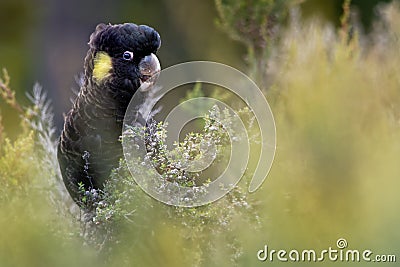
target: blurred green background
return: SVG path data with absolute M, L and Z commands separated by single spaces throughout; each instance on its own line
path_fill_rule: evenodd
M 222 62 L 246 72 L 246 65 L 244 61 L 245 47 L 241 44 L 232 40 L 216 26 L 217 11 L 213 0 L 190 0 L 186 1 L 166 0 L 148 1 L 144 0 L 88 1 L 72 0 L 68 1 L 46 0 L 0 0 L 0 68 L 7 68 L 12 79 L 12 87 L 17 93 L 18 99 L 26 104 L 25 92 L 30 90 L 35 82 L 39 82 L 50 95 L 55 107 L 55 118 L 57 126 L 61 129 L 62 121 L 62 113 L 68 111 L 70 107 L 71 88 L 77 88 L 76 78 L 83 70 L 83 60 L 88 48 L 87 44 L 90 34 L 99 22 L 111 23 L 132 22 L 153 26 L 162 36 L 162 46 L 158 54 L 163 67 L 191 60 L 208 60 Z M 309 0 L 302 3 L 301 8 L 307 18 L 317 16 L 337 26 L 342 12 L 342 0 Z M 389 1 L 371 0 L 355 0 L 352 5 L 358 9 L 364 27 L 368 32 L 374 15 L 374 9 L 378 3 Z M 0 101 L 5 127 L 12 137 L 18 129 L 15 123 L 17 115 Z
M 375 253 L 400 255 L 399 162 L 400 148 L 400 10 L 386 9 L 386 20 L 379 16 L 376 7 L 387 1 L 352 1 L 352 8 L 357 11 L 359 39 L 344 40 L 339 37 L 340 18 L 343 14 L 342 1 L 301 1 L 299 6 L 304 18 L 287 24 L 268 59 L 269 73 L 264 69 L 258 70 L 269 79 L 268 86 L 263 88 L 275 116 L 278 142 L 275 160 L 270 174 L 260 190 L 253 194 L 239 193 L 207 207 L 182 211 L 159 203 L 148 198 L 140 190 L 132 195 L 136 198 L 133 223 L 128 223 L 115 230 L 124 242 L 116 243 L 112 251 L 102 251 L 82 241 L 89 234 L 62 207 L 54 209 L 50 188 L 43 177 L 54 177 L 54 169 L 42 170 L 44 163 L 39 157 L 30 135 L 17 136 L 21 129 L 17 114 L 0 99 L 0 106 L 5 132 L 17 143 L 1 140 L 0 181 L 4 186 L 0 187 L 0 266 L 192 266 L 234 266 L 285 266 L 291 263 L 259 262 L 255 253 L 266 245 L 273 249 L 325 249 L 336 246 L 337 238 L 346 238 L 350 249 L 372 249 Z M 0 0 L 0 67 L 6 67 L 11 77 L 11 85 L 21 103 L 28 103 L 24 95 L 38 81 L 47 91 L 54 105 L 56 126 L 61 129 L 62 115 L 70 106 L 71 88 L 77 88 L 75 77 L 81 72 L 89 35 L 99 22 L 117 23 L 131 21 L 150 25 L 159 31 L 163 43 L 158 55 L 163 67 L 191 60 L 211 60 L 224 63 L 251 74 L 245 45 L 232 39 L 216 25 L 218 14 L 214 1 L 101 1 Z M 293 263 L 293 266 L 365 266 L 365 263 L 327 262 L 313 264 Z M 370 264 L 372 266 L 398 266 L 398 263 Z

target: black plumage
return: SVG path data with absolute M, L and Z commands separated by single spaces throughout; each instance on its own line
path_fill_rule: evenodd
M 121 133 L 124 116 L 128 105 L 133 95 L 140 86 L 144 82 L 152 75 L 160 70 L 159 63 L 155 55 L 160 45 L 160 36 L 155 30 L 147 26 L 130 23 L 115 25 L 98 24 L 95 31 L 91 36 L 89 44 L 90 48 L 84 61 L 84 80 L 77 97 L 74 102 L 72 109 L 66 115 L 63 129 L 58 146 L 58 159 L 65 186 L 75 201 L 79 203 L 81 199 L 81 194 L 77 188 L 80 183 L 84 185 L 85 190 L 96 189 L 102 189 L 113 168 L 117 167 L 122 156 L 122 146 L 119 140 Z

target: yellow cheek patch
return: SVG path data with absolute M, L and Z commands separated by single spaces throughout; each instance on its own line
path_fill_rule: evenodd
M 110 56 L 107 53 L 103 52 L 98 52 L 95 57 L 94 59 L 93 78 L 97 81 L 101 81 L 109 75 L 112 68 L 112 60 Z

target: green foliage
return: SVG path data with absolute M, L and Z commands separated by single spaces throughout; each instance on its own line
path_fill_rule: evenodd
M 12 141 L 1 131 L 0 146 L 0 180 L 1 184 L 0 193 L 0 229 L 4 232 L 0 236 L 0 265 L 5 267 L 12 266 L 72 266 L 82 264 L 89 264 L 95 254 L 93 249 L 88 248 L 83 252 L 82 241 L 72 237 L 80 231 L 66 206 L 72 201 L 67 201 L 65 189 L 61 189 L 60 179 L 57 175 L 59 167 L 54 163 L 56 159 L 55 154 L 54 129 L 52 125 L 52 114 L 47 101 L 37 85 L 34 89 L 34 94 L 31 98 L 33 105 L 29 107 L 22 107 L 15 97 L 14 91 L 10 89 L 9 78 L 6 71 L 4 71 L 5 80 L 0 80 L 1 96 L 9 105 L 20 113 L 20 133 Z M 79 253 L 79 258 L 70 256 Z M 0 124 L 0 130 L 4 128 Z
M 350 40 L 330 28 L 311 22 L 293 21 L 282 34 L 275 52 L 279 57 L 264 55 L 275 67 L 274 83 L 267 94 L 276 121 L 278 142 L 276 158 L 271 173 L 261 189 L 252 195 L 247 192 L 247 184 L 257 161 L 258 125 L 249 109 L 241 109 L 238 113 L 246 125 L 254 152 L 250 159 L 250 165 L 242 182 L 228 195 L 212 204 L 196 208 L 176 208 L 161 203 L 148 196 L 138 188 L 124 161 L 112 174 L 103 191 L 83 191 L 88 209 L 77 212 L 62 184 L 55 159 L 55 141 L 49 104 L 37 86 L 32 97 L 33 105 L 21 113 L 23 124 L 21 134 L 12 141 L 2 134 L 0 140 L 0 230 L 0 266 L 239 266 L 258 266 L 256 252 L 266 244 L 272 249 L 298 249 L 334 247 L 339 236 L 346 238 L 351 249 L 371 249 L 378 253 L 398 254 L 399 235 L 397 230 L 400 220 L 398 209 L 400 168 L 398 162 L 400 147 L 400 53 L 400 12 L 398 6 L 393 5 L 381 10 L 382 17 L 370 38 L 357 34 Z M 225 153 L 226 136 L 218 128 L 215 132 L 210 129 L 231 118 L 224 111 L 213 109 L 206 119 L 204 132 L 191 134 L 171 151 L 165 151 L 165 126 L 162 122 L 153 126 L 154 156 L 162 156 L 154 161 L 166 176 L 175 168 L 185 152 L 189 158 L 197 156 L 199 140 L 208 138 L 219 141 L 220 152 Z M 201 88 L 197 88 L 190 97 L 202 95 Z M 197 177 L 191 176 L 193 183 L 186 183 L 188 187 L 195 186 Z M 212 176 L 203 173 L 206 182 Z M 355 267 L 364 263 L 353 263 Z
M 155 167 L 162 176 L 163 181 L 176 182 L 187 187 L 192 187 L 196 192 L 192 201 L 196 201 L 196 194 L 202 194 L 207 188 L 208 179 L 202 177 L 202 173 L 194 173 L 186 172 L 181 169 L 187 160 L 192 160 L 198 157 L 200 153 L 207 153 L 207 149 L 200 149 L 201 144 L 217 145 L 217 155 L 223 154 L 228 144 L 226 129 L 222 129 L 221 124 L 227 125 L 231 115 L 226 111 L 221 112 L 215 106 L 205 118 L 205 124 L 203 132 L 189 134 L 181 143 L 177 143 L 170 152 L 165 145 L 166 132 L 164 124 L 153 122 L 148 125 L 146 129 L 130 129 L 137 134 L 144 130 L 142 134 L 146 136 L 147 154 L 153 165 L 149 167 L 139 157 L 132 167 L 136 172 L 131 176 L 125 162 L 121 161 L 120 167 L 113 172 L 110 180 L 102 192 L 94 191 L 84 193 L 84 201 L 91 207 L 95 206 L 95 211 L 91 213 L 86 225 L 87 232 L 90 242 L 102 249 L 111 247 L 109 243 L 118 241 L 122 246 L 130 246 L 132 236 L 136 236 L 138 231 L 143 234 L 157 231 L 159 226 L 155 226 L 152 222 L 161 223 L 163 228 L 167 225 L 171 226 L 176 238 L 184 242 L 185 246 L 173 248 L 182 255 L 182 261 L 192 266 L 209 266 L 211 258 L 209 256 L 219 250 L 214 242 L 228 242 L 229 246 L 223 254 L 234 262 L 241 254 L 242 249 L 236 239 L 235 234 L 238 221 L 243 221 L 254 229 L 258 229 L 258 223 L 256 210 L 246 192 L 247 182 L 235 188 L 228 196 L 215 203 L 196 208 L 177 208 L 163 204 L 152 199 L 143 193 L 134 180 L 134 176 L 142 175 L 149 168 Z M 139 259 L 133 258 L 128 254 L 122 256 L 130 262 L 136 262 L 147 265 Z M 122 234 L 114 231 L 122 226 L 132 229 Z M 217 163 L 227 164 L 224 160 L 217 159 Z M 150 244 L 146 243 L 143 249 L 147 249 Z M 197 265 L 190 262 L 196 258 Z M 243 115 L 250 110 L 242 110 Z M 171 199 L 176 198 L 171 191 Z M 129 134 L 123 138 L 130 138 Z M 161 250 L 165 244 L 160 245 Z
M 277 154 L 269 181 L 269 188 L 264 188 L 263 194 L 283 200 L 262 214 L 275 213 L 270 223 L 272 235 L 270 241 L 304 247 L 320 244 L 330 244 L 341 235 L 352 241 L 352 247 L 377 247 L 375 240 L 380 240 L 380 250 L 395 251 L 393 246 L 400 241 L 393 226 L 400 221 L 400 217 L 390 212 L 397 210 L 398 196 L 394 188 L 398 188 L 400 171 L 396 156 L 400 147 L 399 124 L 400 82 L 398 73 L 400 73 L 399 12 L 395 5 L 384 9 L 382 25 L 375 30 L 373 40 L 369 40 L 369 45 L 359 46 L 367 43 L 366 37 L 350 42 L 344 41 L 329 28 L 325 28 L 313 23 L 299 27 L 297 23 L 285 34 L 284 42 L 279 52 L 285 59 L 280 64 L 276 82 L 268 96 L 276 119 L 278 142 Z
M 243 42 L 248 48 L 250 53 L 258 53 L 258 55 L 262 55 L 263 51 L 268 47 L 268 43 L 272 38 L 277 37 L 274 28 L 278 27 L 288 14 L 288 7 L 295 1 L 289 0 L 253 0 L 249 1 L 245 0 L 240 1 L 216 0 L 215 2 L 220 18 L 218 22 L 221 27 L 229 34 L 232 39 Z
M 21 131 L 18 137 L 13 141 L 5 135 L 3 126 L 1 124 L 1 118 L 0 121 L 0 181 L 3 186 L 0 189 L 0 203 L 12 201 L 15 198 L 29 195 L 29 188 L 38 182 L 35 179 L 39 171 L 37 163 L 39 159 L 35 153 L 35 132 L 26 125 L 24 119 L 20 121 L 21 127 Z M 18 102 L 15 96 L 15 92 L 10 87 L 10 78 L 6 69 L 3 69 L 2 77 L 0 77 L 0 96 L 7 104 L 21 115 L 28 119 L 28 115 L 24 111 L 22 107 Z
M 1 150 L 0 157 L 0 182 L 2 186 L 0 189 L 0 203 L 5 200 L 10 201 L 14 194 L 26 194 L 30 186 L 32 186 L 33 178 L 38 170 L 35 166 L 38 159 L 34 156 L 34 147 L 33 132 L 25 133 L 28 136 L 22 136 L 12 143 L 7 137 L 0 145 Z
M 260 86 L 264 86 L 266 82 L 265 76 L 268 65 L 268 59 L 271 54 L 271 49 L 276 43 L 277 39 L 280 35 L 282 24 L 287 18 L 289 14 L 289 8 L 301 1 L 295 0 L 215 0 L 216 7 L 219 15 L 218 25 L 234 40 L 242 42 L 247 47 L 247 60 L 250 70 L 250 77 L 254 79 Z

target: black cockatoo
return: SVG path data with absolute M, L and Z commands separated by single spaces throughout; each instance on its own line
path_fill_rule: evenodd
M 155 55 L 161 44 L 160 35 L 149 26 L 126 23 L 114 25 L 99 24 L 90 37 L 89 44 L 90 48 L 84 61 L 84 79 L 78 95 L 75 100 L 72 108 L 65 117 L 64 127 L 58 144 L 58 159 L 65 186 L 74 200 L 79 203 L 81 199 L 81 194 L 78 184 L 84 185 L 85 190 L 96 189 L 102 189 L 113 168 L 118 167 L 119 160 L 122 156 L 122 145 L 120 139 L 125 112 L 132 97 L 141 84 L 160 71 L 160 63 Z

